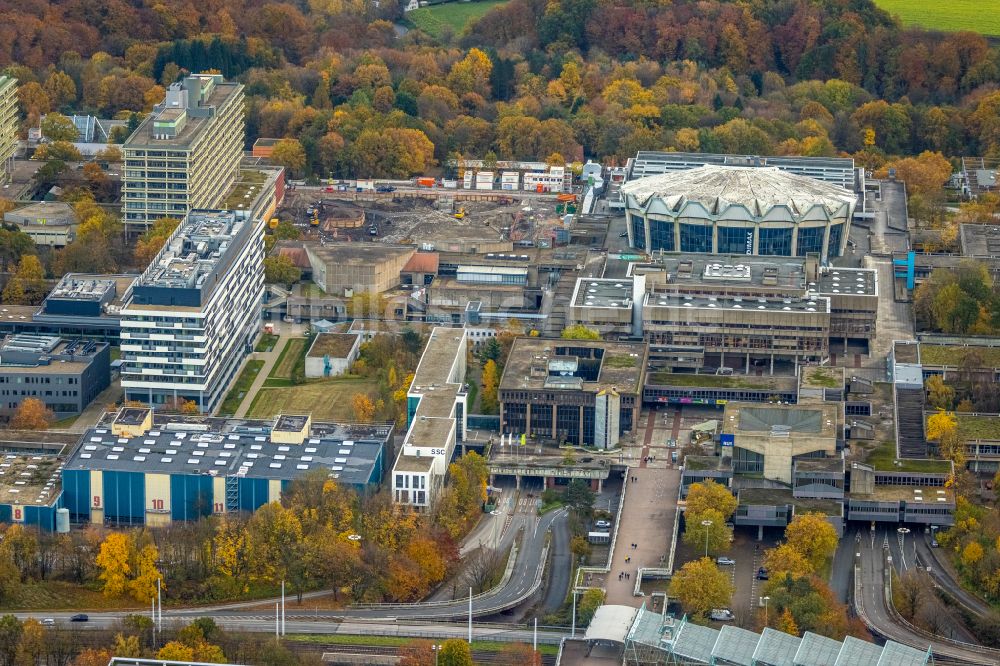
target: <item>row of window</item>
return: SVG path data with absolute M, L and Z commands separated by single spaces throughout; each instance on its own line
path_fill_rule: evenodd
M 36 389 L 4 389 L 0 391 L 0 395 L 5 396 L 45 397 L 78 397 L 78 390 L 47 390 L 43 392 Z
M 0 376 L 0 384 L 62 384 L 64 383 L 74 385 L 80 383 L 80 377 L 66 377 L 30 376 Z
M 793 233 L 797 230 L 792 228 L 747 228 L 718 226 L 717 231 L 717 252 L 728 254 L 754 254 L 755 233 L 759 233 L 757 255 L 791 256 Z M 713 227 L 709 225 L 696 225 L 680 223 L 679 234 L 680 252 L 713 253 Z M 675 228 L 677 223 L 650 219 L 649 224 L 650 251 L 676 251 Z M 798 237 L 795 256 L 804 256 L 808 253 L 821 253 L 827 227 L 798 227 Z M 643 218 L 633 215 L 632 220 L 633 245 L 638 249 L 645 249 L 645 233 Z M 830 226 L 828 256 L 835 257 L 839 255 L 843 224 Z
M 414 489 L 426 489 L 426 476 L 415 474 L 411 475 L 401 474 L 395 474 L 395 487 L 398 489 L 408 489 L 412 487 Z

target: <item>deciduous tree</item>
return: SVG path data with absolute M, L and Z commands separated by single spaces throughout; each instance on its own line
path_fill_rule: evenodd
M 727 487 L 710 479 L 703 482 L 696 482 L 690 486 L 686 502 L 686 510 L 691 513 L 701 513 L 709 509 L 713 509 L 719 512 L 727 521 L 735 511 L 737 506 L 737 499 Z
M 796 516 L 787 527 L 785 533 L 786 541 L 791 547 L 800 552 L 811 565 L 816 572 L 825 571 L 836 550 L 839 539 L 836 529 L 826 519 L 825 515 L 815 512 L 809 512 Z
M 352 398 L 352 406 L 355 418 L 359 423 L 372 423 L 375 413 L 375 405 L 371 398 L 367 395 L 362 393 L 356 393 Z
M 285 138 L 276 142 L 273 147 L 271 159 L 274 163 L 284 167 L 289 171 L 289 175 L 294 178 L 302 177 L 307 161 L 306 153 L 302 145 L 297 139 Z
M 691 615 L 700 616 L 713 608 L 721 608 L 728 607 L 733 593 L 733 587 L 728 575 L 721 571 L 710 558 L 701 558 L 687 563 L 673 575 L 669 588 L 670 596 L 676 598 L 687 613 Z
M 439 651 L 439 666 L 473 666 L 473 662 L 470 645 L 466 641 L 459 639 L 450 639 L 443 642 Z
M 707 542 L 707 550 L 709 555 L 716 555 L 727 550 L 730 546 L 732 537 L 732 530 L 726 526 L 724 514 L 713 508 L 704 509 L 698 512 L 694 512 L 689 508 L 685 513 L 685 524 L 684 541 L 689 547 L 703 553 Z M 705 525 L 701 524 L 706 521 L 711 524 Z
M 50 141 L 60 141 L 73 142 L 77 140 L 79 136 L 79 132 L 71 119 L 57 112 L 52 112 L 45 115 L 41 122 L 41 127 L 42 135 Z
M 809 575 L 814 572 L 814 568 L 801 552 L 786 542 L 766 551 L 764 555 L 764 566 L 771 577 L 780 577 L 787 573 L 796 578 Z
M 601 338 L 599 331 L 589 328 L 582 324 L 574 324 L 563 329 L 560 338 L 574 340 L 600 340 Z
M 30 430 L 46 430 L 54 419 L 54 413 L 38 398 L 29 397 L 24 399 L 11 417 L 10 426 L 15 429 Z
M 481 403 L 482 411 L 487 414 L 497 413 L 498 407 L 497 393 L 499 380 L 496 362 L 491 359 L 486 362 L 483 368 L 482 378 L 483 388 L 481 396 Z

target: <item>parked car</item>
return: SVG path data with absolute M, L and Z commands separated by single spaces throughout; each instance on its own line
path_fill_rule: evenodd
M 768 580 L 769 576 L 767 571 L 765 567 L 760 567 L 757 572 L 756 577 L 759 580 Z
M 677 447 L 677 443 L 676 439 L 671 438 L 667 440 L 668 449 L 669 448 L 675 448 Z
M 931 547 L 934 548 L 938 548 L 939 546 L 938 540 L 934 539 L 931 542 Z
M 610 528 L 611 524 L 610 521 L 604 520 L 597 520 L 595 523 L 595 527 L 600 528 Z
M 54 626 L 56 621 L 52 618 L 45 618 L 40 621 L 41 626 Z
M 625 238 L 628 236 L 628 232 L 626 230 L 625 232 L 621 232 L 619 235 L 620 238 Z
M 89 621 L 89 615 L 81 613 L 73 615 L 70 619 L 71 622 L 85 622 Z
M 714 621 L 723 621 L 721 622 L 731 621 L 735 619 L 733 612 L 729 609 L 712 609 L 710 613 L 710 618 Z
M 726 556 L 719 556 L 716 561 L 717 565 L 728 566 L 734 565 L 737 563 L 733 559 Z

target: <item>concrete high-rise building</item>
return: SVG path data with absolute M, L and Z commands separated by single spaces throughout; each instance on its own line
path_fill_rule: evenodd
M 164 99 L 126 141 L 123 147 L 125 166 L 123 194 L 125 223 L 133 230 L 141 230 L 163 217 L 183 218 L 191 209 L 216 209 L 236 181 L 243 148 L 245 129 L 244 124 L 243 85 L 224 81 L 220 74 L 200 74 L 186 77 L 182 82 L 171 84 Z
M 18 109 L 17 80 L 8 76 L 0 75 L 0 182 L 5 182 L 9 180 L 13 165 L 13 161 L 17 146 L 18 136 Z
M 247 211 L 192 211 L 173 233 L 155 259 L 131 287 L 121 310 L 122 385 L 128 400 L 142 401 L 154 407 L 180 400 L 195 401 L 202 413 L 214 411 L 224 396 L 228 384 L 239 369 L 243 358 L 251 351 L 260 330 L 260 312 L 264 283 L 263 260 L 263 218 L 251 217 Z

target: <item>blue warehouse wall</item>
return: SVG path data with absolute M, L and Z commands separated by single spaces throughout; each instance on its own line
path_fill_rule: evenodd
M 145 515 L 145 481 L 144 474 L 137 472 L 103 471 L 103 480 L 105 516 L 107 521 L 134 524 L 143 524 Z
M 209 476 L 179 475 L 171 475 L 170 480 L 171 516 L 172 520 L 188 521 L 211 515 L 213 506 L 213 477 Z
M 12 518 L 12 506 L 8 504 L 0 504 L 0 523 L 10 523 Z
M 252 478 L 239 478 L 239 510 L 250 512 L 256 511 L 259 507 L 269 502 L 269 486 L 268 479 Z
M 28 506 L 24 507 L 24 522 L 25 526 L 36 526 L 42 530 L 47 531 L 55 531 L 55 523 L 56 509 L 61 507 L 61 500 L 52 506 Z
M 62 475 L 62 482 L 63 490 L 62 497 L 63 505 L 69 510 L 71 522 L 84 522 L 90 520 L 91 495 L 90 471 L 85 470 L 63 470 Z

